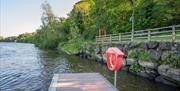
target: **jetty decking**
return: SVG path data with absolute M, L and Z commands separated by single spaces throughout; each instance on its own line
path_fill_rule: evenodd
M 112 84 L 101 75 L 98 73 L 65 73 L 63 74 L 54 74 L 54 76 L 52 80 L 51 84 L 49 88 L 49 91 L 118 91 Z

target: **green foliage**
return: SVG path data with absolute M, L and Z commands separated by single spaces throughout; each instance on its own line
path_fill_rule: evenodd
M 133 63 L 130 67 L 129 69 L 131 69 L 129 70 L 137 73 L 141 71 L 142 69 L 142 68 L 138 63 Z
M 0 40 L 3 40 L 5 38 L 2 36 L 0 36 Z
M 77 51 L 84 45 L 85 41 L 94 41 L 96 34 L 97 36 L 100 30 L 106 32 L 103 34 L 110 33 L 121 33 L 131 31 L 131 24 L 132 8 L 132 4 L 131 0 L 81 0 L 75 4 L 71 12 L 69 13 L 67 18 L 62 18 L 58 19 L 53 13 L 51 6 L 46 2 L 42 4 L 42 15 L 41 19 L 42 23 L 41 27 L 37 30 L 35 34 L 31 35 L 25 35 L 23 34 L 17 37 L 18 41 L 21 42 L 33 42 L 37 46 L 41 48 L 45 48 L 56 49 L 54 48 L 63 49 L 69 51 Z M 144 29 L 156 27 L 166 26 L 174 24 L 180 24 L 180 0 L 136 0 L 135 11 L 135 30 L 139 30 Z M 148 52 L 145 50 L 140 51 L 136 49 L 128 51 L 128 57 L 136 58 L 145 61 L 151 61 L 151 57 L 150 57 Z M 170 64 L 174 67 L 179 67 L 179 59 L 175 59 L 172 55 L 167 57 L 165 63 Z M 140 70 L 140 66 L 137 64 L 133 64 L 131 68 L 137 72 Z M 16 38 L 9 38 L 9 40 L 14 41 Z
M 16 38 L 17 42 L 31 43 L 33 42 L 33 38 L 35 34 L 36 33 L 23 33 L 25 34 L 21 34 Z
M 139 60 L 144 61 L 151 61 L 151 59 L 152 59 L 147 50 L 141 50 L 139 54 Z
M 0 42 L 15 42 L 17 37 L 16 36 L 13 36 L 9 37 L 5 37 L 7 38 L 1 37 Z
M 37 46 L 41 48 L 45 48 L 52 49 L 58 48 L 57 47 L 60 41 L 62 42 L 67 40 L 66 36 L 67 34 L 67 30 L 65 30 L 65 28 L 64 24 L 65 20 L 64 18 L 56 19 L 51 9 L 51 7 L 46 1 L 42 6 L 43 12 L 41 20 L 42 20 L 42 24 L 43 24 L 40 29 L 37 30 L 35 35 L 33 39 L 33 43 Z
M 176 53 L 166 52 L 164 53 L 163 53 L 162 57 L 163 57 L 161 61 L 161 64 L 167 64 L 171 66 L 169 67 L 176 68 L 180 68 L 180 54 Z
M 128 57 L 133 58 L 138 58 L 139 54 L 139 50 L 137 49 L 131 49 L 133 50 L 129 50 L 128 53 Z
M 78 52 L 81 48 L 83 46 L 83 42 L 68 42 L 66 43 L 61 43 L 58 45 L 58 49 L 61 50 L 62 49 L 69 52 Z

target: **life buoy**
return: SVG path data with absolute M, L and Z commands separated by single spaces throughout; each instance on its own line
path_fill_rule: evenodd
M 106 62 L 109 69 L 109 70 L 114 71 L 118 71 L 122 66 L 123 61 L 122 63 L 123 60 L 124 54 L 122 51 L 115 47 L 110 47 L 112 48 L 108 48 L 106 51 Z

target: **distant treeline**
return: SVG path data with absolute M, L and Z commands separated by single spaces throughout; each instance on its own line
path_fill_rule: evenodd
M 0 42 L 19 42 L 28 43 L 32 43 L 33 41 L 33 40 L 35 33 L 25 33 L 21 34 L 17 36 L 5 37 L 5 38 L 1 36 L 0 37 Z
M 96 35 L 100 34 L 101 35 L 109 33 L 115 33 L 126 32 L 131 31 L 131 22 L 132 18 L 131 18 L 133 10 L 132 6 L 133 6 L 132 0 L 80 0 L 80 1 L 76 3 L 70 13 L 69 13 L 67 18 L 60 17 L 56 17 L 53 12 L 50 5 L 46 2 L 42 4 L 42 11 L 43 9 L 41 20 L 42 20 L 42 24 L 35 34 L 33 34 L 33 38 L 26 37 L 29 39 L 33 39 L 30 41 L 32 42 L 37 46 L 41 48 L 52 48 L 50 49 L 57 48 L 57 47 L 72 50 L 76 50 L 78 49 L 86 43 L 89 42 L 94 41 Z M 175 24 L 180 24 L 180 0 L 134 0 L 135 2 L 135 30 L 139 30 L 144 29 L 158 27 L 167 26 Z
M 7 37 L 5 38 L 1 36 L 0 37 L 0 42 L 14 42 L 16 40 L 16 36 Z

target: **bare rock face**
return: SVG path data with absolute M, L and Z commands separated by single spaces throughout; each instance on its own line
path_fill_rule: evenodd
M 131 58 L 127 58 L 126 61 L 126 65 L 130 65 L 134 63 L 135 63 L 136 60 Z
M 153 69 L 145 68 L 145 71 L 150 77 L 154 78 L 158 76 L 159 75 L 156 69 Z
M 149 49 L 156 49 L 158 47 L 159 43 L 154 41 L 149 42 L 147 44 Z
M 95 56 L 95 60 L 99 62 L 102 62 L 103 60 L 102 56 L 98 54 L 96 55 Z
M 178 53 L 179 52 L 180 54 L 180 42 L 176 42 L 178 43 L 175 43 L 175 47 Z
M 106 54 L 101 55 L 103 56 L 102 59 L 105 64 L 106 62 Z
M 142 42 L 140 46 L 142 49 L 147 49 L 148 47 L 148 46 L 146 42 Z
M 159 49 L 164 50 L 171 50 L 171 49 L 173 45 L 173 43 L 171 42 L 160 42 L 159 45 Z
M 153 69 L 157 69 L 158 65 L 157 63 L 149 61 L 139 61 L 139 65 L 141 65 L 143 67 Z
M 155 60 L 160 60 L 161 56 L 161 53 L 155 50 L 151 49 L 147 52 L 149 52 L 149 54 L 151 57 L 152 58 Z
M 134 42 L 130 42 L 128 45 L 129 48 L 136 48 L 137 44 Z
M 178 69 L 170 68 L 169 65 L 160 65 L 158 68 L 158 73 L 161 75 L 168 77 L 172 79 L 180 82 L 180 69 Z

